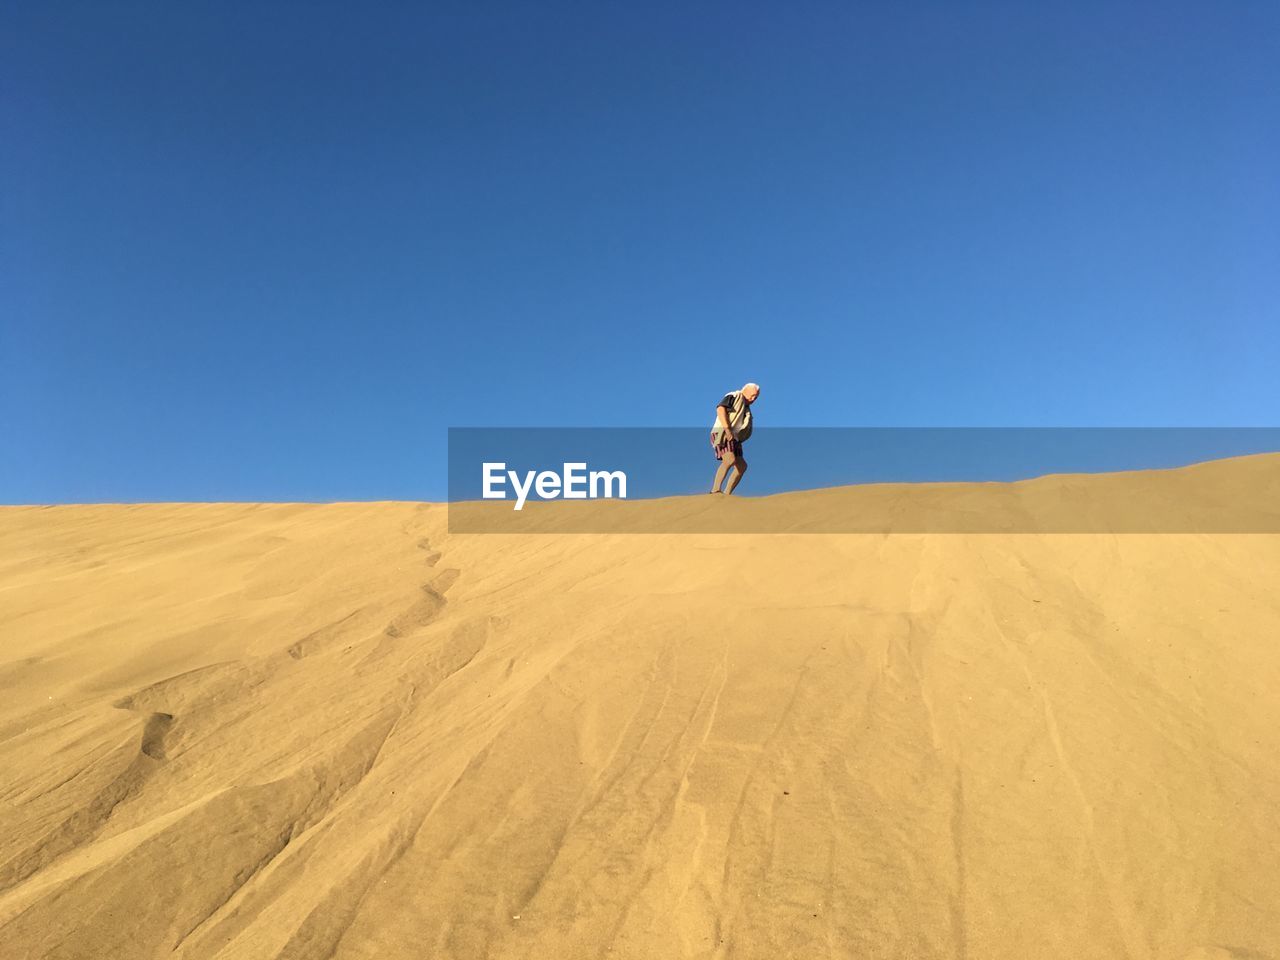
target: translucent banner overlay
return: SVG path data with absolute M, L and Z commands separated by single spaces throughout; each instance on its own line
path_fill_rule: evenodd
M 1280 533 L 1280 428 L 777 428 L 758 428 L 743 447 L 748 469 L 734 497 L 708 494 L 718 466 L 705 428 L 451 428 L 448 433 L 449 530 L 461 533 Z

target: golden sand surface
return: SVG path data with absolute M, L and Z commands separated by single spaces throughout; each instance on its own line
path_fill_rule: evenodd
M 1280 957 L 1280 536 L 1274 533 L 726 534 L 449 534 L 445 505 L 365 503 L 316 505 L 184 504 L 0 508 L 0 958 L 31 958 L 459 958 L 958 958 L 962 960 L 1252 960 Z M 1104 484 L 1138 506 L 1168 477 L 1189 478 L 1188 510 L 1229 511 L 1243 501 L 1280 503 L 1280 457 L 1270 455 L 1167 472 L 1032 480 L 1032 489 L 1085 509 Z M 653 502 L 644 509 L 698 511 L 776 511 L 855 511 L 874 491 L 855 487 L 730 504 L 707 496 Z M 1007 484 L 976 484 L 965 494 L 971 510 L 1007 495 Z M 926 485 L 896 491 L 904 508 L 931 495 Z

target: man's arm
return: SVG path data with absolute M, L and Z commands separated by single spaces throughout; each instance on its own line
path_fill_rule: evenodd
M 728 411 L 724 404 L 717 405 L 717 421 L 718 427 L 728 433 L 731 437 L 735 436 L 730 425 Z

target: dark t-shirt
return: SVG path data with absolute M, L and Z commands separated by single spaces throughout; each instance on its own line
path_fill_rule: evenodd
M 753 417 L 748 403 L 741 395 L 741 391 L 733 391 L 726 394 L 717 404 L 717 408 L 722 407 L 726 409 L 727 418 L 737 437 L 741 441 L 745 441 L 750 437 L 753 427 Z M 713 431 L 718 424 L 718 419 L 713 425 Z

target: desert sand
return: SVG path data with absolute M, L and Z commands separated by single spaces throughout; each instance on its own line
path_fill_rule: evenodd
M 449 534 L 445 505 L 365 503 L 316 505 L 180 504 L 0 508 L 0 958 L 155 958 L 883 958 L 1213 960 L 1280 957 L 1280 535 L 1269 533 L 556 534 L 547 504 L 539 534 Z M 1260 456 L 1169 472 L 1035 479 L 1018 488 L 1081 510 L 1119 490 L 1136 509 L 1173 477 L 1197 517 L 1280 500 L 1280 456 Z M 877 492 L 856 487 L 725 504 L 704 496 L 644 504 L 648 511 L 752 510 L 786 514 L 797 530 L 814 511 L 856 513 Z M 1008 502 L 1010 485 L 980 483 L 963 491 L 968 511 Z M 891 491 L 903 511 L 934 496 L 925 484 Z

